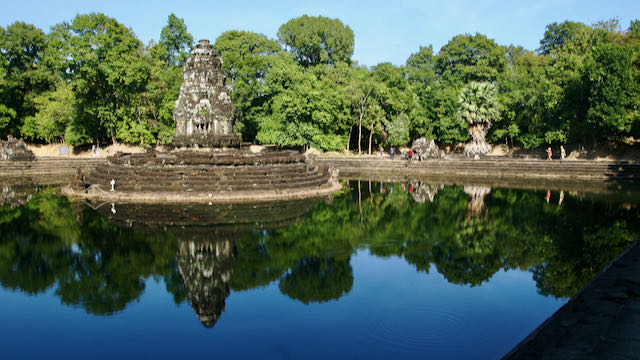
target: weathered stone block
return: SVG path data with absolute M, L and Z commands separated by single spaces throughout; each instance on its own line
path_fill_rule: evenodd
M 412 147 L 416 153 L 416 158 L 422 155 L 422 158 L 426 158 L 439 159 L 444 158 L 444 151 L 440 150 L 433 140 L 428 140 L 424 137 L 420 137 L 422 138 L 417 139 L 413 142 Z
M 21 161 L 32 161 L 36 159 L 33 153 L 23 141 L 22 139 L 16 139 L 9 135 L 6 141 L 0 139 L 0 160 Z

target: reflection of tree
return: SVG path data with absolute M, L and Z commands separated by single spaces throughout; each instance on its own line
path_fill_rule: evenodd
M 546 203 L 541 193 L 496 188 L 484 196 L 481 216 L 469 216 L 469 199 L 462 187 L 443 187 L 431 201 L 418 202 L 399 186 L 386 183 L 361 186 L 359 195 L 357 184 L 351 184 L 352 191 L 336 196 L 331 203 L 318 203 L 306 216 L 296 215 L 295 207 L 280 205 L 244 206 L 239 213 L 253 211 L 252 218 L 260 219 L 265 212 L 286 211 L 288 220 L 296 218 L 299 222 L 274 220 L 281 227 L 268 231 L 263 221 L 253 229 L 246 221 L 242 227 L 211 225 L 215 230 L 190 227 L 185 223 L 165 231 L 146 233 L 128 227 L 128 222 L 102 216 L 46 189 L 34 194 L 28 203 L 14 208 L 7 204 L 0 206 L 0 285 L 34 295 L 52 287 L 64 303 L 78 305 L 95 314 L 110 314 L 123 309 L 144 291 L 146 279 L 151 276 L 162 277 L 176 304 L 188 300 L 205 325 L 213 325 L 220 314 L 230 290 L 241 291 L 278 282 L 282 293 L 306 303 L 333 300 L 349 292 L 354 280 L 349 260 L 355 249 L 368 248 L 372 255 L 401 257 L 422 272 L 434 268 L 450 281 L 459 284 L 477 285 L 487 280 L 500 269 L 531 269 L 540 293 L 560 297 L 570 297 L 640 234 L 640 210 L 634 205 L 619 206 L 606 200 L 596 201 L 567 192 L 561 206 Z M 233 209 L 218 208 L 212 218 L 205 209 L 176 209 L 155 219 L 171 218 L 184 222 L 196 216 L 199 222 L 227 218 L 221 214 Z M 116 205 L 118 216 L 144 211 L 153 215 L 154 209 L 127 208 Z
M 187 290 L 185 286 L 184 281 L 179 271 L 176 259 L 172 259 L 169 268 L 169 272 L 164 276 L 164 280 L 166 288 L 169 293 L 173 295 L 173 299 L 175 304 L 180 304 L 187 299 Z
M 433 202 L 435 197 L 439 190 L 443 189 L 445 185 L 437 184 L 429 184 L 422 182 L 416 182 L 412 184 L 412 196 L 414 200 L 419 203 L 424 203 L 428 198 L 430 202 Z
M 57 273 L 65 270 L 66 261 L 70 255 L 70 246 L 78 237 L 78 231 L 69 207 L 69 199 L 56 196 L 51 190 L 43 190 L 33 196 L 27 204 L 14 208 L 8 203 L 0 206 L 0 273 L 0 283 L 4 286 L 13 289 L 19 289 L 30 294 L 34 294 L 44 291 L 55 283 Z
M 351 207 L 335 208 L 333 204 L 318 204 L 304 221 L 277 230 L 246 233 L 239 236 L 236 241 L 238 255 L 230 287 L 235 290 L 248 289 L 278 281 L 282 292 L 291 297 L 307 303 L 313 301 L 320 302 L 338 298 L 343 294 L 350 291 L 353 278 L 348 256 L 352 253 L 351 239 L 355 235 L 350 230 L 349 224 L 352 216 L 357 218 L 357 213 L 350 214 L 347 210 Z M 351 205 L 351 200 L 347 195 L 333 200 Z
M 471 197 L 468 207 L 468 211 L 470 216 L 480 216 L 484 209 L 484 200 L 485 196 L 489 194 L 492 188 L 485 186 L 475 186 L 464 186 L 464 192 Z
M 351 290 L 353 283 L 352 269 L 349 262 L 349 258 L 343 260 L 339 260 L 334 257 L 321 259 L 319 258 L 303 258 L 299 259 L 291 271 L 280 280 L 279 287 L 281 292 L 294 299 L 299 300 L 306 304 L 310 302 L 324 302 L 332 300 L 336 300 Z
M 541 293 L 562 297 L 569 296 L 582 286 L 629 244 L 632 238 L 638 234 L 638 212 L 637 208 L 623 209 L 614 204 L 608 205 L 606 215 L 602 216 L 602 203 L 568 196 L 561 206 L 548 206 L 540 195 L 532 191 L 507 190 L 478 187 L 479 191 L 473 191 L 471 204 L 461 187 L 446 187 L 439 191 L 433 202 L 416 203 L 407 192 L 391 191 L 393 184 L 362 186 L 360 195 L 357 184 L 351 184 L 352 193 L 348 196 L 336 198 L 331 205 L 321 204 L 302 222 L 266 235 L 263 239 L 260 251 L 255 253 L 261 259 L 263 269 L 277 269 L 276 274 L 296 266 L 294 259 L 339 249 L 342 253 L 358 247 L 368 247 L 371 253 L 380 256 L 402 256 L 419 270 L 428 271 L 433 264 L 450 282 L 475 285 L 487 280 L 500 269 L 532 269 Z M 602 236 L 588 236 L 592 231 L 602 235 L 608 231 L 615 234 L 616 241 L 608 241 Z M 236 271 L 233 282 L 237 287 L 236 276 L 242 275 Z M 239 258 L 250 255 L 240 251 Z M 278 279 L 274 272 L 269 281 Z M 483 216 L 468 216 L 470 212 Z M 251 263 L 248 257 L 242 263 Z M 256 274 L 262 271 L 253 269 Z
M 145 287 L 145 278 L 154 275 L 164 275 L 169 272 L 170 258 L 175 254 L 177 243 L 168 233 L 147 234 L 128 229 L 117 228 L 102 217 L 89 211 L 82 216 L 85 220 L 81 228 L 81 236 L 69 260 L 68 271 L 58 276 L 58 288 L 56 292 L 64 303 L 81 305 L 90 313 L 101 315 L 110 314 L 123 309 L 132 301 L 140 297 Z
M 638 218 L 638 212 L 635 208 L 635 222 L 629 222 L 629 214 L 615 206 L 607 206 L 603 208 L 598 206 L 576 207 L 575 203 L 571 202 L 571 211 L 582 212 L 582 216 L 576 218 L 580 223 L 567 228 L 563 225 L 558 226 L 555 238 L 569 236 L 577 240 L 558 241 L 552 238 L 544 238 L 548 245 L 541 248 L 542 256 L 544 260 L 534 265 L 532 270 L 540 293 L 560 297 L 571 297 L 608 263 L 616 257 L 621 251 L 638 238 L 637 222 Z
M 184 281 L 187 296 L 194 311 L 204 326 L 209 328 L 214 326 L 221 313 L 225 308 L 225 300 L 230 293 L 228 284 L 232 273 L 236 254 L 232 242 L 228 240 L 212 241 L 189 241 L 185 240 L 180 242 L 177 262 L 179 271 Z
M 34 195 L 28 203 L 15 209 L 13 220 L 0 224 L 3 236 L 0 240 L 0 284 L 32 294 L 39 293 L 52 286 L 56 286 L 55 293 L 67 304 L 80 305 L 92 314 L 109 314 L 124 309 L 127 304 L 139 297 L 144 288 L 144 279 L 149 276 L 168 273 L 168 254 L 175 254 L 175 243 L 171 241 L 170 235 L 158 234 L 150 236 L 126 229 L 118 229 L 90 210 L 83 215 L 84 224 L 77 224 L 73 204 L 69 198 L 56 196 L 53 191 L 43 191 Z

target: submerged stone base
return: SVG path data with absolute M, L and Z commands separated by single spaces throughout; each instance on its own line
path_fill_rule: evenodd
M 203 134 L 181 135 L 177 134 L 173 137 L 172 144 L 175 147 L 199 147 L 220 148 L 224 147 L 231 148 L 236 148 L 240 147 L 241 141 L 241 137 L 233 134 L 224 135 L 220 134 Z
M 150 202 L 180 202 L 219 203 L 268 201 L 326 196 L 340 189 L 340 185 L 325 178 L 312 165 L 307 163 L 304 155 L 294 151 L 275 151 L 256 154 L 239 150 L 229 150 L 214 152 L 179 151 L 170 153 L 120 154 L 108 158 L 108 163 L 97 168 L 71 189 L 66 192 L 79 197 L 101 199 L 109 201 Z

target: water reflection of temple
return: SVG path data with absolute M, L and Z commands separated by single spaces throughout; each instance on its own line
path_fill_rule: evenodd
M 20 206 L 27 203 L 31 198 L 34 193 L 38 191 L 38 187 L 34 185 L 5 185 L 0 188 L 0 205 L 9 204 L 11 208 Z
M 321 198 L 269 203 L 239 204 L 148 204 L 140 203 L 126 204 L 106 203 L 90 205 L 99 213 L 108 218 L 110 222 L 120 227 L 127 227 L 149 232 L 170 232 L 180 241 L 176 257 L 177 268 L 186 290 L 186 297 L 201 323 L 208 328 L 213 327 L 226 307 L 226 299 L 230 294 L 229 286 L 237 256 L 235 237 L 242 231 L 258 229 L 273 229 L 283 227 L 297 222 L 322 199 Z
M 210 328 L 214 326 L 226 306 L 225 301 L 230 294 L 229 285 L 236 257 L 236 250 L 232 240 L 227 240 L 186 240 L 180 242 L 177 258 L 178 269 L 187 291 L 187 296 L 194 312 L 205 327 Z

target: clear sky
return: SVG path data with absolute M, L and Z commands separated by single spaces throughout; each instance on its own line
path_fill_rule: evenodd
M 275 39 L 279 26 L 291 19 L 305 14 L 338 18 L 353 29 L 355 36 L 354 58 L 358 63 L 371 66 L 383 62 L 390 62 L 396 65 L 404 64 L 409 55 L 423 46 L 433 45 L 435 53 L 456 34 L 480 32 L 502 45 L 515 44 L 533 50 L 538 47 L 546 26 L 551 23 L 569 20 L 591 24 L 597 21 L 618 18 L 623 29 L 628 28 L 631 19 L 640 19 L 640 0 L 427 0 L 333 0 L 315 1 L 293 0 L 227 0 L 194 1 L 190 0 L 105 0 L 101 1 L 81 0 L 11 0 L 4 3 L 0 12 L 0 26 L 4 27 L 18 20 L 33 24 L 47 32 L 52 25 L 65 21 L 71 21 L 77 13 L 102 12 L 133 29 L 134 33 L 145 43 L 152 39 L 157 41 L 162 27 L 166 25 L 168 15 L 172 12 L 185 20 L 188 30 L 197 39 L 209 39 L 213 42 L 222 32 L 234 29 L 258 32 Z

